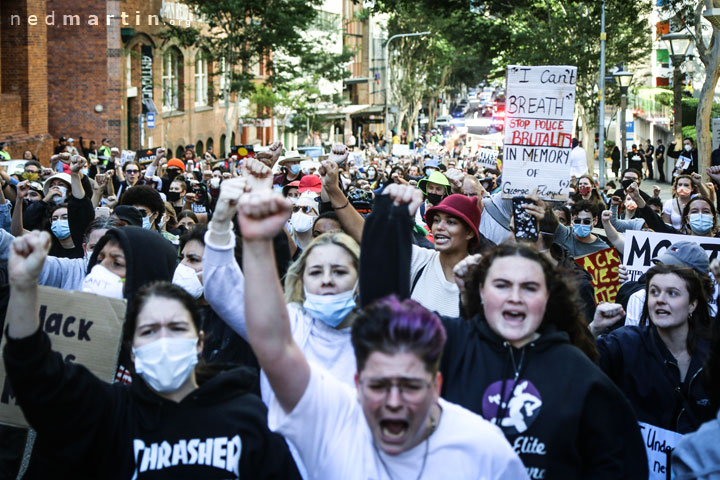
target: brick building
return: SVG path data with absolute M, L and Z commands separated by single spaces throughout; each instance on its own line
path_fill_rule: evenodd
M 165 42 L 156 36 L 163 28 L 163 22 L 195 22 L 188 8 L 180 2 L 163 0 L 2 0 L 0 36 L 0 81 L 2 96 L 0 103 L 0 140 L 10 140 L 13 157 L 18 157 L 27 144 L 41 145 L 39 156 L 46 160 L 52 152 L 52 138 L 63 136 L 99 141 L 106 137 L 119 148 L 135 150 L 146 147 L 164 146 L 176 155 L 186 144 L 194 144 L 200 153 L 213 144 L 217 153 L 223 153 L 226 134 L 224 102 L 217 98 L 222 78 L 212 75 L 221 66 L 205 52 L 179 47 L 172 42 Z M 233 125 L 231 143 L 268 143 L 272 136 L 271 128 Z M 157 108 L 155 128 L 150 130 L 141 115 L 147 112 L 143 104 Z M 20 67 L 9 72 L 6 63 L 9 59 L 20 60 Z M 246 101 L 240 116 L 254 116 Z M 260 80 L 262 71 L 255 72 Z
M 53 145 L 48 126 L 47 55 L 47 37 L 44 23 L 40 22 L 35 26 L 23 21 L 22 25 L 11 25 L 10 20 L 13 15 L 23 18 L 27 18 L 33 15 L 40 19 L 45 17 L 46 0 L 1 0 L 0 5 L 0 141 L 7 141 L 12 158 L 22 158 L 23 150 L 30 150 L 40 158 L 48 158 L 52 151 Z

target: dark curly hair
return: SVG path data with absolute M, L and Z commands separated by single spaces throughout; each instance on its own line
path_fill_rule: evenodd
M 155 220 L 156 224 L 161 218 L 165 210 L 165 205 L 158 191 L 153 187 L 149 185 L 138 185 L 127 189 L 120 199 L 120 205 L 130 205 L 128 206 L 140 205 L 146 207 L 153 213 L 157 213 L 157 216 Z
M 567 332 L 571 344 L 583 351 L 592 361 L 596 362 L 598 357 L 596 345 L 579 306 L 578 291 L 570 282 L 574 275 L 562 269 L 554 267 L 547 258 L 531 245 L 523 243 L 512 244 L 506 243 L 498 246 L 488 252 L 477 266 L 467 287 L 467 299 L 466 312 L 471 316 L 480 315 L 484 321 L 485 315 L 480 295 L 480 290 L 486 279 L 490 268 L 496 259 L 515 256 L 525 258 L 539 264 L 543 272 L 547 290 L 549 295 L 543 319 L 538 331 L 542 332 L 547 325 L 553 325 L 560 331 Z

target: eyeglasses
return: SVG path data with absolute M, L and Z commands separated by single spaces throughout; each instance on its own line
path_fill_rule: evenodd
M 412 403 L 419 403 L 424 399 L 427 392 L 432 386 L 432 383 L 420 378 L 377 378 L 361 379 L 359 383 L 362 387 L 363 395 L 370 401 L 376 402 L 385 400 L 391 391 L 393 387 L 396 387 L 401 398 L 406 401 Z
M 578 224 L 591 225 L 593 220 L 592 218 L 575 218 L 571 221 L 575 224 Z
M 301 211 L 306 214 L 310 214 L 313 210 L 313 206 L 298 206 L 296 205 L 292 207 L 293 214 L 294 213 Z
M 139 170 L 135 169 L 127 169 L 126 172 L 126 174 L 138 174 L 139 172 Z

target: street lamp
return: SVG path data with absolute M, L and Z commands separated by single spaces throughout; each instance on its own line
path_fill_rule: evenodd
M 621 126 L 621 154 L 622 158 L 621 162 L 624 170 L 627 167 L 626 162 L 626 120 L 627 96 L 628 89 L 632 81 L 633 73 L 622 70 L 614 73 L 614 76 L 620 88 L 621 94 L 620 122 Z
M 663 35 L 661 39 L 666 43 L 669 50 L 673 67 L 673 107 L 674 113 L 673 124 L 673 132 L 675 139 L 676 145 L 680 145 L 682 141 L 682 114 L 682 94 L 681 90 L 682 84 L 682 73 L 680 69 L 691 43 L 692 37 L 689 33 L 676 32 Z
M 392 148 L 392 138 L 389 137 L 389 110 L 388 112 L 389 105 L 388 101 L 390 90 L 390 77 L 391 69 L 389 59 L 389 44 L 393 39 L 403 37 L 409 37 L 429 35 L 432 32 L 427 31 L 423 32 L 401 34 L 397 34 L 390 37 L 385 44 L 385 58 L 386 72 L 385 101 L 385 139 L 386 145 L 389 145 L 388 154 Z

